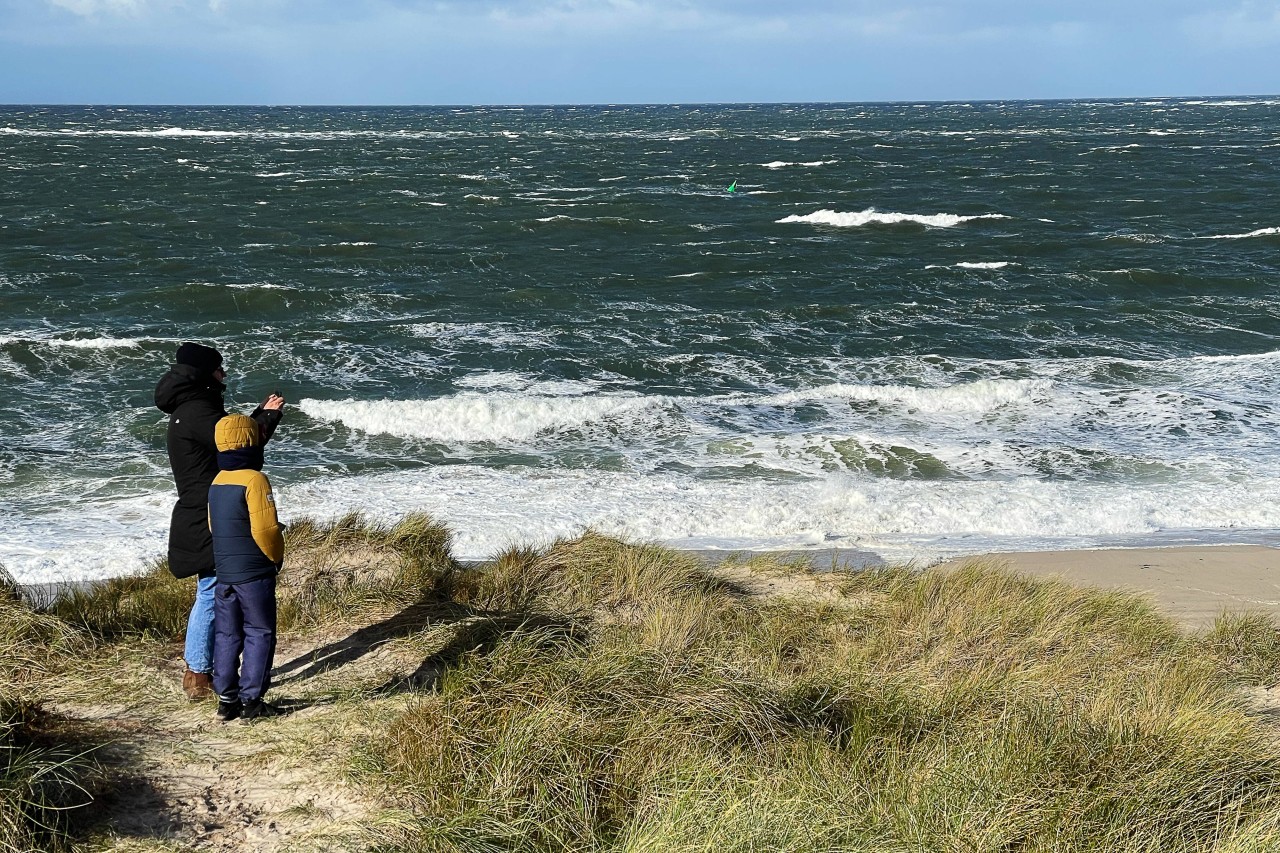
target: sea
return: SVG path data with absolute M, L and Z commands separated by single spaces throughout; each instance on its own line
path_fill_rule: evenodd
M 360 512 L 378 523 L 425 511 L 451 528 L 456 556 L 470 560 L 591 530 L 698 550 L 859 550 L 895 562 L 991 551 L 1280 540 L 1280 98 L 1242 97 L 1039 102 L 388 108 L 0 107 L 0 563 L 22 583 L 74 581 L 139 573 L 163 556 L 174 491 L 165 454 L 166 416 L 153 407 L 152 390 L 184 340 L 215 345 L 226 357 L 229 409 L 246 413 L 273 390 L 290 402 L 266 460 L 284 522 Z

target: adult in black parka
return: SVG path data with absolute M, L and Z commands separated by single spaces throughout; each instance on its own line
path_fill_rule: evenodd
M 215 349 L 195 343 L 183 343 L 178 349 L 174 364 L 158 383 L 155 392 L 155 405 L 170 416 L 167 437 L 168 454 L 179 497 L 172 513 L 168 550 L 169 570 L 176 578 L 197 577 L 197 597 L 188 621 L 184 656 L 187 666 L 182 686 L 192 700 L 211 695 L 214 565 L 211 536 L 208 524 L 208 489 L 219 470 L 214 435 L 216 423 L 227 414 L 223 400 L 225 373 L 222 367 L 222 355 Z M 285 399 L 273 393 L 250 416 L 259 423 L 265 440 L 269 440 L 282 418 Z

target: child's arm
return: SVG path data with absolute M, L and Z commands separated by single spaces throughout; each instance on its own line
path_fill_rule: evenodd
M 264 474 L 253 478 L 246 490 L 246 500 L 248 505 L 252 534 L 256 543 L 265 555 L 278 566 L 283 563 L 284 555 L 283 533 L 278 518 L 269 480 Z

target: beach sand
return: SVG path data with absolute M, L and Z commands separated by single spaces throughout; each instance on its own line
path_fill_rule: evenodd
M 1014 570 L 1038 577 L 1056 576 L 1076 585 L 1128 589 L 1147 595 L 1165 612 L 1187 627 L 1207 628 L 1222 611 L 1263 611 L 1280 620 L 1280 549 L 1255 545 L 1214 546 L 1000 553 L 985 555 L 984 559 L 1006 562 Z M 975 558 L 967 557 L 948 561 L 944 566 L 955 566 Z

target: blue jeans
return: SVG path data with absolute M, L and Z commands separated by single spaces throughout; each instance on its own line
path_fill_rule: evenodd
M 198 578 L 195 601 L 189 616 L 186 634 L 184 657 L 188 670 L 200 673 L 211 673 L 213 668 L 214 622 L 214 594 L 216 583 L 216 576 Z
M 213 674 L 213 688 L 222 701 L 249 701 L 261 699 L 268 689 L 276 642 L 277 609 L 276 604 L 276 577 L 271 577 L 234 584 L 219 583 L 215 593 L 215 664 Z

